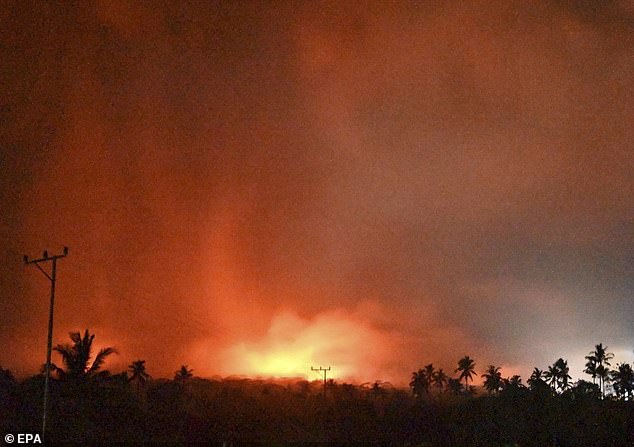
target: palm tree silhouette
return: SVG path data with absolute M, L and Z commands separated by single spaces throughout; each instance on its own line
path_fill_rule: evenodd
M 424 369 L 420 369 L 414 372 L 413 371 L 411 380 L 409 384 L 415 397 L 421 398 L 428 388 L 428 383 L 426 375 Z
M 489 394 L 498 393 L 501 387 L 502 383 L 502 379 L 500 369 L 500 367 L 496 367 L 493 365 L 489 365 L 487 371 L 480 376 L 485 379 L 484 384 L 485 389 L 487 390 Z
M 420 369 L 412 373 L 412 378 L 409 384 L 411 388 L 413 393 L 416 397 L 421 398 L 424 394 L 429 396 L 430 392 L 430 387 L 433 382 L 436 371 L 431 362 L 423 368 L 425 369 Z
M 53 349 L 61 354 L 65 369 L 56 367 L 56 371 L 61 379 L 81 380 L 99 375 L 108 374 L 104 371 L 98 374 L 99 370 L 108 356 L 117 352 L 114 348 L 110 347 L 102 348 L 91 363 L 92 351 L 92 346 L 95 334 L 91 335 L 87 328 L 82 338 L 80 332 L 71 332 L 69 335 L 73 343 L 69 344 L 58 345 Z
M 128 382 L 135 382 L 137 385 L 137 392 L 139 392 L 141 388 L 145 387 L 146 384 L 150 378 L 150 375 L 146 371 L 145 364 L 145 360 L 135 360 L 128 366 L 128 370 L 131 374 Z
M 502 379 L 502 385 L 505 391 L 517 392 L 517 391 L 525 388 L 526 387 L 522 384 L 522 380 L 520 375 L 514 375 L 509 378 Z
M 442 368 L 440 368 L 433 373 L 432 380 L 434 384 L 438 387 L 439 391 L 439 393 L 442 393 L 444 386 L 446 386 L 447 382 L 449 378 L 444 372 Z
M 583 372 L 591 376 L 593 380 L 593 384 L 597 383 L 596 382 L 597 372 L 597 366 L 596 359 L 593 355 L 589 355 L 584 358 L 588 361 L 585 363 L 585 368 Z
M 634 371 L 629 363 L 619 363 L 616 370 L 610 372 L 613 383 L 614 389 L 618 397 L 625 399 L 626 398 L 634 396 Z
M 447 382 L 447 387 L 448 389 L 452 394 L 459 395 L 462 393 L 462 386 L 459 379 L 451 378 L 449 378 Z
M 553 390 L 556 390 L 557 386 L 558 375 L 558 371 L 556 365 L 554 364 L 550 366 L 549 365 L 547 371 L 543 373 L 544 378 L 546 383 L 550 385 Z
M 424 367 L 425 386 L 425 390 L 428 396 L 430 393 L 430 389 L 431 385 L 433 382 L 433 378 L 435 371 L 435 369 L 432 363 L 429 364 Z
M 359 386 L 369 388 L 372 397 L 376 399 L 384 395 L 386 391 L 386 389 L 392 387 L 392 385 L 390 382 L 386 381 L 375 380 L 375 381 L 371 383 L 369 381 Z
M 590 352 L 586 358 L 589 362 L 585 364 L 587 369 L 593 370 L 587 366 L 590 364 L 594 367 L 593 381 L 597 376 L 600 381 L 601 396 L 605 396 L 605 383 L 607 378 L 609 381 L 609 371 L 607 367 L 611 366 L 610 362 L 613 358 L 614 354 L 607 351 L 607 346 L 604 346 L 600 343 L 595 346 L 595 350 Z
M 182 365 L 180 369 L 179 370 L 175 372 L 174 380 L 183 384 L 187 381 L 193 377 L 193 371 L 192 369 L 188 369 L 187 365 Z
M 534 367 L 533 371 L 527 382 L 531 390 L 536 390 L 548 385 L 545 380 L 544 381 L 545 376 L 544 372 L 538 368 Z
M 567 361 L 560 357 L 553 366 L 554 366 L 556 374 L 556 382 L 558 387 L 563 391 L 570 387 L 570 383 L 571 377 L 569 374 L 569 368 L 567 364 Z
M 464 379 L 465 381 L 465 388 L 468 392 L 469 387 L 468 386 L 468 380 L 473 380 L 473 375 L 475 375 L 475 361 L 468 356 L 466 356 L 460 359 L 458 363 L 458 367 L 454 372 L 460 372 L 459 380 Z

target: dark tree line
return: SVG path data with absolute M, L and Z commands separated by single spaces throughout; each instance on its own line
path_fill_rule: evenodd
M 92 356 L 93 335 L 87 332 L 71 334 L 71 343 L 57 346 L 62 362 L 51 382 L 50 441 L 51 445 L 73 443 L 79 445 L 281 445 L 298 444 L 348 445 L 503 446 L 581 446 L 624 446 L 634 444 L 634 402 L 632 368 L 626 362 L 611 367 L 612 356 L 601 343 L 588 356 L 587 372 L 593 380 L 572 382 L 567 362 L 560 358 L 544 370 L 535 367 L 525 385 L 519 376 L 503 377 L 499 367 L 489 364 L 481 375 L 483 387 L 475 387 L 472 382 L 478 377 L 475 361 L 467 356 L 461 358 L 451 375 L 430 363 L 412 374 L 411 392 L 380 381 L 358 385 L 327 381 L 325 396 L 321 383 L 302 380 L 270 381 L 243 379 L 208 380 L 196 377 L 193 370 L 182 364 L 171 379 L 155 379 L 149 374 L 144 360 L 134 360 L 123 373 L 112 374 L 103 369 L 104 360 L 116 351 L 108 347 Z M 7 370 L 0 368 L 0 429 L 5 433 L 37 432 L 41 421 L 43 373 L 20 381 Z
M 614 369 L 609 369 L 614 354 L 607 352 L 607 348 L 601 342 L 585 357 L 587 361 L 584 372 L 592 377 L 592 383 L 582 380 L 573 383 L 570 374 L 570 369 L 566 360 L 559 358 L 545 370 L 535 367 L 527 381 L 528 389 L 532 391 L 549 388 L 555 394 L 561 394 L 573 388 L 584 390 L 603 399 L 608 398 L 613 399 L 630 400 L 634 399 L 634 372 L 631 365 L 627 363 L 618 363 Z M 435 389 L 439 395 L 445 391 L 458 395 L 473 395 L 476 389 L 468 383 L 476 375 L 475 368 L 475 361 L 468 356 L 459 359 L 458 366 L 453 373 L 460 373 L 454 378 L 446 376 L 442 369 L 436 370 L 431 363 L 411 374 L 410 389 L 416 398 L 431 397 Z M 490 395 L 498 395 L 505 390 L 515 390 L 526 388 L 518 374 L 508 378 L 503 378 L 499 366 L 489 365 L 481 377 L 483 381 L 482 388 Z

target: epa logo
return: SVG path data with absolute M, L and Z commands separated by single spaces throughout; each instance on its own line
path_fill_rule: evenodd
M 17 436 L 10 434 L 6 434 L 4 439 L 7 444 L 12 444 L 15 442 L 18 444 L 42 444 L 41 438 L 39 434 L 22 433 L 18 433 Z

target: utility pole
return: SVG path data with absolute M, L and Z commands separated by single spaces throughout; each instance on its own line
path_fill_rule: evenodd
M 311 369 L 312 371 L 321 372 L 323 371 L 324 379 L 323 377 L 324 389 L 323 388 L 324 399 L 326 396 L 326 388 L 327 378 L 326 380 L 327 375 L 327 371 L 331 371 L 331 367 L 323 368 L 321 366 L 318 368 L 311 367 Z
M 33 264 L 48 278 L 51 284 L 50 295 L 50 303 L 49 314 L 48 331 L 47 352 L 46 369 L 44 389 L 42 428 L 42 437 L 46 439 L 46 429 L 48 402 L 49 380 L 50 376 L 53 327 L 54 304 L 56 277 L 56 264 L 57 260 L 68 256 L 68 247 L 64 247 L 63 254 L 51 256 L 49 256 L 47 251 L 44 251 L 42 258 L 30 260 L 27 255 L 24 255 L 24 262 L 26 265 Z M 52 268 L 50 274 L 38 264 L 44 262 L 52 262 Z

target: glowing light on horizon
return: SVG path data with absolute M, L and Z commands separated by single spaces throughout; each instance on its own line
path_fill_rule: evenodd
M 332 371 L 327 377 L 348 380 L 361 380 L 368 369 L 366 365 L 385 357 L 386 343 L 381 334 L 368 325 L 340 312 L 327 312 L 310 319 L 304 319 L 292 313 L 282 313 L 273 318 L 267 334 L 261 341 L 249 343 L 242 342 L 228 348 L 222 361 L 227 373 L 266 377 L 303 377 L 308 379 L 317 378 L 311 371 L 311 367 L 332 366 Z M 371 370 L 369 380 L 374 380 L 376 373 Z
M 313 348 L 309 348 L 287 349 L 282 348 L 271 352 L 252 352 L 247 354 L 246 359 L 248 365 L 253 372 L 264 376 L 279 377 L 302 377 L 306 378 L 312 362 Z

